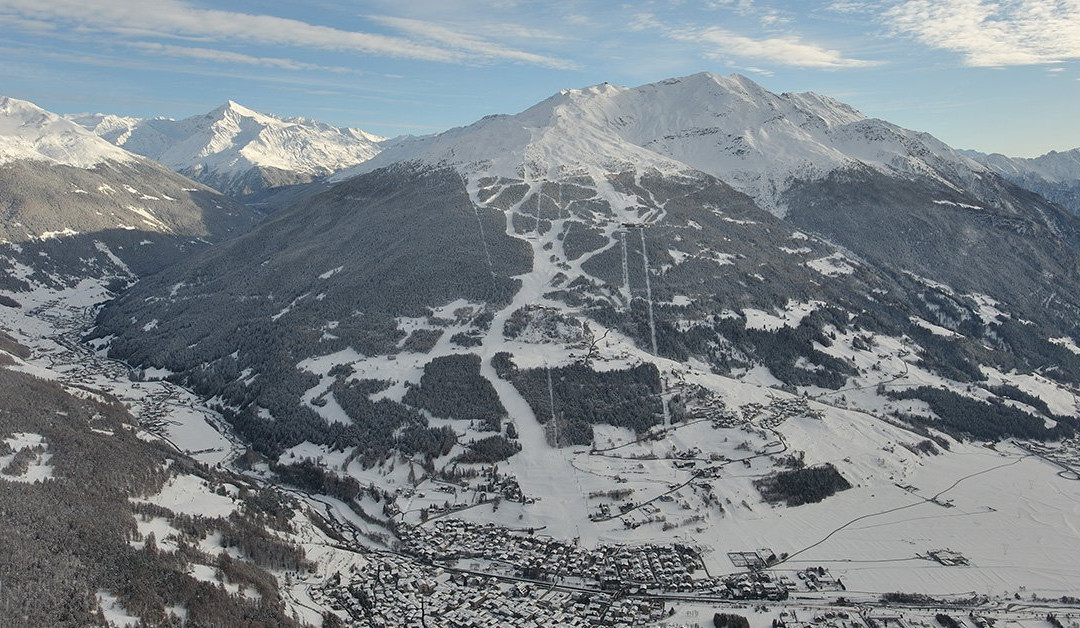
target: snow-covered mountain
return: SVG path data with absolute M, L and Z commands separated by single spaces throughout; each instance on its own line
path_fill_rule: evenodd
M 80 168 L 90 168 L 107 161 L 128 162 L 134 158 L 131 154 L 116 147 L 76 124 L 29 102 L 8 97 L 0 97 L 0 164 L 21 160 L 41 161 Z
M 1074 233 L 1074 226 L 1063 227 L 1059 213 L 1034 209 L 1040 202 L 1018 197 L 1022 190 L 932 136 L 867 117 L 846 104 L 815 93 L 773 94 L 744 76 L 702 73 L 631 88 L 607 84 L 563 91 L 518 114 L 487 117 L 473 124 L 434 135 L 400 140 L 369 161 L 333 176 L 336 181 L 397 163 L 453 168 L 474 186 L 482 188 L 488 179 L 523 180 L 532 185 L 583 177 L 600 191 L 610 190 L 610 179 L 619 177 L 711 175 L 753 198 L 758 206 L 874 261 L 893 262 L 899 256 L 910 271 L 948 282 L 993 286 L 999 267 L 973 267 L 956 257 L 958 219 L 1034 232 Z M 975 239 L 962 245 L 989 260 L 1001 250 L 981 227 L 959 232 Z M 623 209 L 651 205 L 647 194 L 604 194 L 604 200 Z M 1037 272 L 1039 254 L 1017 254 L 1017 266 Z M 922 249 L 911 248 L 913 233 L 919 233 Z
M 259 218 L 252 209 L 229 200 L 212 189 L 176 173 L 148 159 L 119 148 L 77 124 L 25 101 L 0 97 L 0 206 L 6 208 L 0 218 L 0 243 L 12 243 L 0 253 L 0 264 L 8 268 L 18 259 L 30 271 L 37 269 L 54 282 L 101 272 L 91 267 L 99 262 L 139 274 L 156 270 L 169 262 L 222 239 L 248 230 Z
M 135 117 L 96 113 L 97 114 L 70 114 L 63 117 L 85 128 L 115 145 L 121 145 L 126 142 L 134 128 L 143 119 Z
M 975 151 L 963 151 L 965 155 L 977 161 L 1013 183 L 1037 193 L 1065 207 L 1076 214 L 1080 214 L 1080 148 L 1061 152 L 1052 151 L 1035 158 L 1011 158 L 999 153 L 988 154 Z
M 337 178 L 343 181 L 206 255 L 141 283 L 104 310 L 98 332 L 116 336 L 118 355 L 182 374 L 208 395 L 226 395 L 259 438 L 277 438 L 261 432 L 257 405 L 313 443 L 326 438 L 317 425 L 343 416 L 330 405 L 311 404 L 334 380 L 321 357 L 341 353 L 343 363 L 405 351 L 419 355 L 368 371 L 372 378 L 413 382 L 430 358 L 476 351 L 485 377 L 498 385 L 492 359 L 504 350 L 535 366 L 535 346 L 506 344 L 521 333 L 532 339 L 589 327 L 621 334 L 639 360 L 696 361 L 722 372 L 765 365 L 786 385 L 842 386 L 849 367 L 814 353 L 810 340 L 828 320 L 843 329 L 853 320 L 884 333 L 926 336 L 925 356 L 956 378 L 972 378 L 979 350 L 1028 351 L 988 328 L 1000 322 L 975 311 L 977 303 L 997 303 L 1012 319 L 1034 321 L 1046 327 L 1011 329 L 1010 334 L 1045 334 L 1038 349 L 1060 354 L 1045 338 L 1069 336 L 1080 307 L 1080 222 L 1059 208 L 1008 183 L 930 136 L 869 119 L 833 99 L 812 94 L 774 95 L 743 78 L 701 74 L 631 89 L 605 85 L 562 92 L 516 116 L 495 116 L 438 135 L 405 140 Z M 831 311 L 799 340 L 757 336 L 758 313 L 790 308 Z M 943 351 L 915 320 L 972 334 L 972 344 Z M 235 385 L 220 373 L 263 373 L 256 384 Z M 559 314 L 530 328 L 536 304 Z M 585 445 L 588 432 L 577 429 L 554 440 Z M 131 322 L 159 321 L 149 331 Z
M 71 116 L 73 120 L 127 150 L 147 157 L 231 195 L 240 196 L 276 187 L 306 182 L 364 162 L 379 152 L 379 143 L 385 139 L 354 128 L 339 128 L 304 118 L 281 118 L 251 110 L 231 100 L 209 113 L 180 120 L 161 118 L 139 119 L 100 114 Z
M 583 89 L 565 90 L 517 115 L 487 117 L 472 125 L 431 136 L 411 138 L 388 149 L 374 159 L 334 177 L 339 180 L 395 162 L 412 161 L 452 166 L 469 175 L 552 177 L 560 173 L 543 169 L 554 165 L 565 173 L 581 169 L 621 172 L 629 163 L 640 169 L 654 168 L 665 174 L 693 170 L 713 175 L 752 197 L 762 206 L 782 216 L 789 208 L 783 194 L 797 181 L 818 180 L 837 170 L 864 165 L 892 176 L 938 178 L 959 186 L 972 181 L 983 168 L 928 134 L 910 131 L 881 120 L 869 119 L 848 105 L 812 92 L 773 94 L 744 76 L 703 73 L 632 88 L 604 84 Z

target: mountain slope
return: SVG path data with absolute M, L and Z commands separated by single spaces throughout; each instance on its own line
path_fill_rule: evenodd
M 334 127 L 306 119 L 285 119 L 260 113 L 230 101 L 210 113 L 177 121 L 161 118 L 142 120 L 101 115 L 77 116 L 72 119 L 127 150 L 145 156 L 230 195 L 241 196 L 277 187 L 302 183 L 363 162 L 378 153 L 381 139 L 358 129 Z
M 1052 292 L 1032 294 L 1025 279 L 1032 272 L 1074 277 L 1076 266 L 1077 223 L 1052 206 L 1014 186 L 928 134 L 903 129 L 885 121 L 867 118 L 847 105 L 816 93 L 774 95 L 746 78 L 705 73 L 632 88 L 602 85 L 579 90 L 566 90 L 515 116 L 490 116 L 470 126 L 398 143 L 368 162 L 335 176 L 338 180 L 394 162 L 416 162 L 435 167 L 450 166 L 472 180 L 494 176 L 538 181 L 583 175 L 601 184 L 617 172 L 655 170 L 666 175 L 704 171 L 752 197 L 760 206 L 869 259 L 886 263 L 899 254 L 907 270 L 948 283 L 959 282 L 971 290 L 990 293 L 1035 312 Z M 1079 304 L 1071 296 L 1059 315 L 1071 317 Z M 1011 229 L 1020 236 L 1001 247 L 999 241 L 1002 231 Z M 956 254 L 956 235 L 962 234 L 960 252 L 978 252 L 968 257 Z M 644 202 L 630 197 L 615 203 Z
M 1053 151 L 1035 158 L 1010 158 L 998 153 L 988 154 L 971 151 L 963 153 L 1015 184 L 1038 194 L 1070 210 L 1075 214 L 1080 214 L 1080 148 L 1062 152 Z
M 264 408 L 317 442 L 333 412 L 307 402 L 334 379 L 292 366 L 323 355 L 352 350 L 368 356 L 396 353 L 418 328 L 410 319 L 445 316 L 434 312 L 456 302 L 462 312 L 443 325 L 420 325 L 430 342 L 452 353 L 474 346 L 487 364 L 503 341 L 503 326 L 528 305 L 540 304 L 626 336 L 654 358 L 695 359 L 723 371 L 765 365 L 786 384 L 839 386 L 851 372 L 807 344 L 756 333 L 753 311 L 800 310 L 824 312 L 805 333 L 812 337 L 829 324 L 845 329 L 853 319 L 882 334 L 920 334 L 933 361 L 957 378 L 978 378 L 978 362 L 1043 364 L 1051 337 L 1072 334 L 1080 304 L 1078 220 L 993 175 L 930 137 L 864 118 L 848 107 L 819 95 L 772 95 L 741 77 L 695 76 L 632 89 L 604 86 L 563 92 L 518 115 L 488 117 L 471 126 L 398 144 L 358 168 L 367 171 L 276 217 L 258 230 L 136 288 L 103 312 L 100 333 L 115 335 L 113 350 L 129 359 L 182 374 L 208 395 L 224 395 L 239 409 Z M 787 219 L 779 219 L 716 176 L 672 156 L 712 169 L 739 159 L 754 166 L 788 209 Z M 786 149 L 769 170 L 763 149 L 734 154 L 704 124 L 739 126 Z M 914 318 L 953 328 L 969 323 L 973 341 L 945 349 L 917 329 Z M 975 313 L 982 298 L 1012 313 L 1008 320 L 987 320 Z M 274 372 L 251 386 L 234 383 L 221 372 Z M 160 321 L 144 333 L 130 321 Z M 799 227 L 828 237 L 809 238 Z M 754 124 L 781 130 L 770 135 Z M 1017 319 L 1038 323 L 1025 330 Z

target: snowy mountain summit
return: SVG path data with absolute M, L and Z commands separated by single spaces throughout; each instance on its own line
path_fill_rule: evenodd
M 165 118 L 137 119 L 103 115 L 76 116 L 72 118 L 112 142 L 128 150 L 145 156 L 229 194 L 243 195 L 274 187 L 305 182 L 366 161 L 379 152 L 378 143 L 384 139 L 354 128 L 339 128 L 303 118 L 282 118 L 257 112 L 230 100 L 209 113 L 177 121 Z
M 109 160 L 120 162 L 130 161 L 133 157 L 124 150 L 119 149 L 78 125 L 29 102 L 8 97 L 0 97 L 0 164 L 25 159 L 84 168 L 90 168 Z
M 524 173 L 548 178 L 588 171 L 594 174 L 623 171 L 631 163 L 639 170 L 654 168 L 665 174 L 695 169 L 720 178 L 775 213 L 786 213 L 785 194 L 796 180 L 818 180 L 839 169 L 868 167 L 879 172 L 906 177 L 928 176 L 964 186 L 983 168 L 931 136 L 867 117 L 844 103 L 812 92 L 773 94 L 744 76 L 702 73 L 631 88 L 603 84 L 582 89 L 565 90 L 513 116 L 489 116 L 469 126 L 404 142 L 337 178 L 400 161 L 418 161 L 430 164 L 452 165 L 464 173 L 485 176 L 517 177 Z

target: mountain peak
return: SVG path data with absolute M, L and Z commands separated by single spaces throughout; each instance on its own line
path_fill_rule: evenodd
M 465 175 L 515 177 L 521 172 L 589 172 L 600 178 L 631 167 L 671 173 L 695 170 L 718 177 L 780 215 L 785 211 L 784 191 L 796 181 L 819 179 L 840 168 L 861 165 L 883 172 L 917 176 L 923 172 L 940 170 L 963 177 L 976 165 L 932 137 L 868 118 L 846 103 L 813 92 L 774 94 L 744 75 L 702 72 L 630 88 L 605 83 L 562 91 L 516 115 L 485 118 L 469 126 L 395 144 L 377 158 L 339 175 L 341 179 L 396 162 L 411 161 L 455 167 Z
M 230 113 L 240 117 L 249 118 L 275 118 L 275 116 L 268 115 L 249 108 L 231 99 L 221 105 L 207 114 L 208 117 L 220 117 Z
M 75 123 L 25 100 L 0 96 L 0 163 L 25 159 L 83 168 L 91 168 L 107 160 L 125 162 L 134 158 L 131 154 L 113 145 Z
M 379 152 L 377 143 L 383 139 L 356 129 L 340 129 L 327 124 L 301 118 L 284 118 L 259 112 L 230 99 L 207 113 L 180 120 L 154 119 L 135 121 L 125 133 L 107 134 L 107 128 L 87 125 L 99 134 L 133 152 L 143 155 L 228 193 L 246 194 L 267 188 L 305 182 L 360 163 Z

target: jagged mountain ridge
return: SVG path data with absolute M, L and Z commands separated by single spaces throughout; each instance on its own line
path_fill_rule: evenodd
M 338 180 L 394 162 L 412 161 L 453 166 L 472 175 L 519 176 L 524 168 L 534 177 L 554 175 L 529 164 L 557 164 L 564 172 L 592 164 L 604 165 L 616 173 L 629 163 L 668 172 L 696 170 L 713 175 L 754 198 L 760 205 L 782 216 L 788 209 L 782 195 L 797 180 L 819 180 L 832 172 L 859 165 L 902 176 L 940 178 L 956 186 L 970 182 L 983 168 L 931 136 L 867 117 L 846 104 L 816 93 L 773 94 L 744 76 L 703 73 L 632 88 L 603 85 L 563 91 L 521 113 L 510 116 L 490 116 L 473 124 L 436 135 L 409 139 L 389 148 L 379 157 L 335 176 Z
M 1076 214 L 1080 214 L 1080 147 L 1066 151 L 1051 151 L 1036 158 L 1012 158 L 998 153 L 988 154 L 975 151 L 963 151 L 965 155 L 982 164 L 1016 185 L 1037 193 L 1061 205 Z
M 241 196 L 271 188 L 302 183 L 363 162 L 378 153 L 382 138 L 354 128 L 339 128 L 304 118 L 282 118 L 257 112 L 230 100 L 207 114 L 176 120 L 164 118 L 138 119 L 98 114 L 72 117 L 76 121 L 127 150 L 147 157 L 231 195 Z

